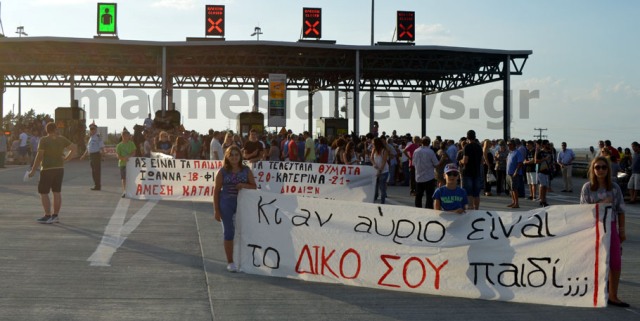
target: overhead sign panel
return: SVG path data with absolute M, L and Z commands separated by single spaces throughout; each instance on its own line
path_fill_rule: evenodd
M 97 20 L 97 31 L 98 35 L 103 34 L 117 34 L 116 22 L 117 22 L 117 3 L 98 3 Z
M 303 38 L 314 38 L 318 39 L 321 38 L 321 26 L 322 28 L 321 19 L 321 8 L 303 8 Z
M 279 127 L 286 126 L 286 74 L 269 74 L 269 83 L 268 106 L 268 126 L 273 127 Z
M 225 5 L 206 5 L 205 26 L 205 32 L 206 36 L 225 36 Z
M 408 41 L 415 42 L 415 12 L 411 11 L 397 11 L 397 28 L 396 26 L 397 34 L 397 41 Z

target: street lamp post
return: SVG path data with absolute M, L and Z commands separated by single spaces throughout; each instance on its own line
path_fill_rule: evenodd
M 372 132 L 375 120 L 374 117 L 374 94 L 375 92 L 374 87 L 374 83 L 375 83 L 373 78 L 371 78 L 370 81 L 369 104 L 369 132 Z M 371 41 L 370 45 L 373 47 L 375 42 L 374 41 L 374 0 L 372 0 L 371 3 Z
M 257 41 L 259 41 L 259 38 L 261 34 L 263 34 L 260 27 L 256 26 L 253 33 L 249 36 L 257 36 Z
M 21 76 L 19 76 L 18 83 L 18 116 L 22 115 L 21 114 Z M 28 36 L 29 35 L 25 32 L 24 31 L 24 26 L 18 26 L 16 32 L 19 36 L 20 39 L 24 34 L 24 36 Z

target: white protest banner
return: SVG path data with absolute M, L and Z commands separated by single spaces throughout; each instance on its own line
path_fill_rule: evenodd
M 173 159 L 175 158 L 171 155 L 165 154 L 166 153 L 155 152 L 151 152 L 151 158 L 169 159 Z
M 256 190 L 241 190 L 238 202 L 235 256 L 241 271 L 248 273 L 313 281 L 448 296 L 517 302 L 584 307 L 605 307 L 607 300 L 605 285 L 608 266 L 610 212 L 605 206 L 595 205 L 554 206 L 523 212 L 502 212 L 474 211 L 461 215 L 416 208 L 328 200 L 320 202 L 311 198 L 266 193 Z
M 288 162 L 274 162 L 264 161 L 253 164 L 253 172 L 258 189 L 274 193 L 291 194 L 324 198 L 372 202 L 375 188 L 376 171 L 370 166 L 359 166 Z M 168 155 L 155 153 L 152 158 L 130 158 L 127 164 L 127 178 L 126 191 L 127 197 L 135 199 L 207 202 L 212 202 L 215 176 L 218 171 L 223 166 L 223 161 L 191 160 L 174 159 Z
M 262 161 L 254 164 L 253 171 L 258 189 L 279 194 L 289 194 L 322 198 L 367 202 L 372 203 L 375 191 L 376 171 L 372 166 L 347 165 L 278 161 Z
M 156 155 L 156 158 L 130 158 L 127 164 L 126 171 L 127 178 L 126 187 L 126 197 L 135 199 L 154 200 L 193 201 L 200 202 L 212 202 L 215 175 L 224 163 L 218 160 L 187 160 L 164 157 L 157 157 L 163 155 Z

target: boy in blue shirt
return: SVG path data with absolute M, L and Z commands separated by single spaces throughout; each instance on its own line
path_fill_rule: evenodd
M 434 209 L 443 211 L 452 212 L 459 214 L 465 213 L 468 203 L 467 194 L 465 190 L 457 186 L 457 182 L 459 175 L 459 171 L 457 165 L 453 163 L 445 165 L 444 172 L 446 181 L 446 185 L 439 188 L 435 191 L 433 196 L 434 202 Z

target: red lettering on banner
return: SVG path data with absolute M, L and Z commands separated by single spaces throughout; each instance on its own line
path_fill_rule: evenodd
M 281 194 L 316 194 L 316 195 L 320 194 L 320 187 L 316 186 L 297 186 L 283 185 L 281 189 Z
M 434 283 L 434 287 L 437 291 L 439 289 L 440 283 L 440 271 L 442 268 L 448 264 L 448 260 L 444 261 L 441 265 L 436 268 L 436 267 L 432 262 L 431 260 L 427 258 L 427 261 L 428 263 L 433 269 L 436 273 Z
M 217 169 L 222 168 L 223 164 L 222 161 L 214 161 L 198 160 L 194 160 L 193 163 L 195 169 Z
M 305 245 L 302 249 L 296 263 L 295 270 L 298 274 L 306 274 L 306 273 L 326 276 L 327 272 L 334 276 L 335 278 L 354 279 L 358 277 L 361 269 L 361 259 L 360 255 L 355 249 L 349 248 L 343 253 L 340 259 L 338 269 L 335 269 L 335 262 L 332 258 L 336 251 L 335 249 L 330 250 L 322 246 L 313 246 L 314 253 L 311 252 L 309 245 Z M 355 270 L 352 275 L 346 275 L 345 270 L 345 261 L 351 256 L 355 257 Z M 340 277 L 335 271 L 340 270 Z M 334 263 L 334 267 L 332 267 L 332 262 Z
M 410 288 L 416 288 L 424 284 L 427 276 L 427 269 L 421 258 L 415 257 L 409 257 L 404 263 L 402 273 L 402 279 L 405 285 Z M 400 284 L 385 283 L 386 279 L 395 269 L 392 261 L 396 261 L 401 259 L 401 256 L 387 255 L 381 255 L 380 258 L 387 267 L 387 271 L 381 276 L 378 282 L 378 285 L 396 288 L 404 286 Z M 434 289 L 439 290 L 440 286 L 440 271 L 448 264 L 448 260 L 445 261 L 437 267 L 429 258 L 425 258 L 426 261 L 435 273 L 434 280 Z M 412 262 L 418 262 L 419 271 L 422 275 L 419 282 L 412 284 L 407 277 L 410 273 L 407 273 Z
M 317 274 L 315 271 L 313 263 L 313 259 L 311 258 L 311 254 L 309 250 L 309 246 L 305 245 L 301 251 L 298 260 L 296 264 L 295 271 L 300 274 L 310 273 L 311 274 Z M 301 264 L 303 259 L 303 255 L 306 255 L 309 265 L 310 271 L 301 270 L 300 267 Z
M 400 256 L 385 255 L 381 255 L 381 259 L 387 267 L 388 269 L 381 277 L 378 282 L 378 285 L 392 287 L 396 288 L 400 288 L 400 285 L 390 284 L 383 283 L 389 274 L 393 271 L 393 268 L 386 259 L 400 260 Z
M 142 195 L 165 196 L 169 196 L 173 195 L 173 186 L 161 185 L 147 185 L 137 184 L 136 191 L 136 195 Z
M 405 262 L 403 270 L 403 279 L 406 285 L 411 288 L 416 288 L 423 284 L 425 280 L 427 275 L 426 270 L 424 263 L 422 263 L 422 260 L 416 257 L 411 257 Z M 410 284 L 408 279 L 407 278 L 407 272 L 409 265 L 412 261 L 418 262 L 417 263 L 421 266 L 420 270 L 422 274 L 420 281 L 416 284 L 414 285 Z
M 335 175 L 361 175 L 361 170 L 359 166 L 339 165 L 321 164 L 318 169 L 320 174 Z
M 213 196 L 214 187 L 212 186 L 183 186 L 183 196 Z
M 361 258 L 358 252 L 354 249 L 351 248 L 346 251 L 343 254 L 340 261 L 340 273 L 343 278 L 348 279 L 355 279 L 359 275 L 361 266 Z M 348 254 L 352 254 L 356 256 L 357 261 L 356 270 L 353 276 L 349 277 L 344 274 L 344 261 Z

